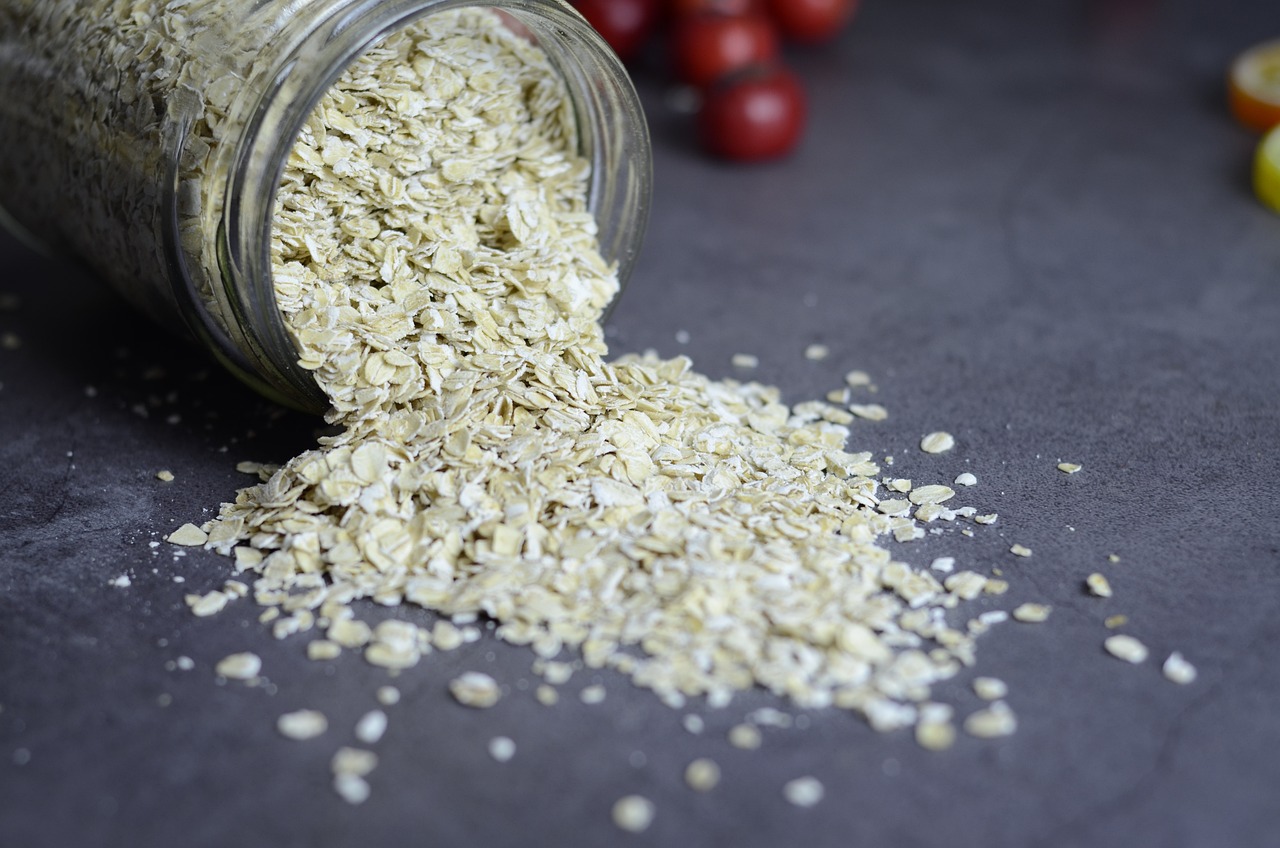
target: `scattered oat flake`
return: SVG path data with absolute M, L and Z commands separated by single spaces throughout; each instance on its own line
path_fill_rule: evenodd
M 165 482 L 171 482 L 176 478 L 172 471 L 166 470 L 161 470 L 155 473 L 155 477 L 159 480 Z
M 848 409 L 857 417 L 872 421 L 881 421 L 888 418 L 888 411 L 882 405 L 876 404 L 851 404 Z
M 1162 666 L 1162 672 L 1168 680 L 1181 685 L 1186 685 L 1194 682 L 1197 677 L 1197 670 L 1194 665 L 1185 659 L 1180 652 L 1175 651 L 1171 653 Z
M 1051 606 L 1045 604 L 1029 603 L 1024 603 L 1013 610 L 1012 617 L 1019 622 L 1028 623 L 1041 623 L 1045 621 L 1049 618 L 1052 608 Z
M 753 750 L 759 748 L 763 742 L 759 729 L 750 724 L 743 723 L 737 725 L 730 729 L 728 736 L 729 742 L 735 747 L 745 750 Z
M 783 788 L 783 794 L 787 801 L 795 806 L 806 808 L 813 807 L 823 799 L 825 792 L 823 785 L 817 778 L 807 776 L 794 779 L 786 783 Z
M 559 695 L 556 689 L 549 685 L 545 684 L 540 684 L 535 691 L 535 696 L 538 701 L 545 706 L 551 706 L 555 704 L 559 701 Z
M 954 571 L 956 560 L 954 557 L 938 557 L 933 560 L 930 566 L 931 569 L 944 573 L 950 573 Z
M 262 663 L 259 656 L 250 652 L 243 652 L 229 655 L 218 662 L 215 668 L 217 674 L 228 679 L 243 680 L 250 680 L 257 677 L 261 670 Z
M 326 732 L 328 725 L 326 716 L 319 711 L 307 709 L 281 714 L 277 720 L 277 729 L 283 736 L 296 740 L 306 740 L 319 736 Z
M 176 666 L 179 670 L 187 671 L 192 670 L 195 666 L 194 660 L 187 656 L 183 655 L 178 657 L 175 662 Z
M 867 372 L 860 370 L 852 370 L 845 374 L 845 381 L 848 386 L 854 388 L 869 386 L 872 381 L 870 376 Z
M 954 484 L 969 487 L 976 485 L 978 481 L 975 475 L 969 472 L 960 473 L 955 479 Z
M 988 707 L 973 713 L 966 717 L 963 726 L 966 733 L 979 738 L 993 738 L 1011 735 L 1016 730 L 1017 724 L 1016 716 L 1004 701 L 996 701 Z
M 1112 615 L 1105 619 L 1104 624 L 1108 629 L 1116 629 L 1127 624 L 1129 620 L 1127 615 L 1118 614 L 1116 615 Z
M 336 792 L 346 802 L 353 805 L 361 804 L 367 800 L 371 793 L 371 788 L 367 781 L 360 775 L 343 772 L 335 775 L 333 784 Z
M 332 641 L 321 639 L 310 641 L 307 646 L 307 654 L 308 658 L 314 661 L 326 661 L 335 659 L 342 654 L 342 646 Z
M 692 734 L 701 734 L 705 728 L 705 723 L 701 716 L 691 713 L 685 715 L 682 720 L 682 724 L 686 731 Z
M 1122 560 L 1119 555 L 1113 553 L 1109 554 L 1107 558 L 1109 562 L 1113 563 L 1118 563 Z
M 731 356 L 731 362 L 734 367 L 742 369 L 753 369 L 758 367 L 759 363 L 758 357 L 750 354 L 738 353 Z
M 131 584 L 131 578 L 126 574 L 122 574 L 108 582 L 110 585 L 117 588 L 128 588 Z
M 685 782 L 692 789 L 699 792 L 708 792 L 717 786 L 721 778 L 721 771 L 717 763 L 707 758 L 700 758 L 692 761 L 686 768 L 684 775 Z
M 1108 598 L 1112 597 L 1113 593 L 1112 587 L 1106 577 L 1100 573 L 1095 572 L 1090 574 L 1086 579 L 1085 583 L 1090 593 L 1098 597 L 1104 598 Z
M 615 824 L 620 830 L 636 833 L 646 831 L 651 824 L 655 814 L 654 804 L 648 799 L 638 795 L 630 795 L 620 798 L 612 807 L 612 817 Z
M 955 444 L 954 438 L 951 434 L 944 431 L 938 431 L 929 434 L 923 437 L 920 443 L 920 447 L 924 452 L 932 454 L 938 454 L 951 450 Z
M 910 492 L 909 498 L 912 504 L 941 504 L 951 499 L 955 494 L 954 490 L 944 485 L 926 485 L 917 487 Z
M 371 710 L 360 718 L 355 727 L 355 737 L 364 744 L 373 745 L 380 741 L 386 731 L 388 724 L 387 714 L 380 710 Z
M 993 525 L 998 519 L 998 514 L 994 513 L 988 514 L 978 515 L 973 518 L 974 522 L 983 525 Z
M 384 706 L 392 706 L 400 702 L 401 693 L 396 687 L 387 685 L 379 688 L 376 693 L 376 698 L 379 703 Z
M 580 700 L 585 704 L 595 704 L 602 703 L 606 697 L 606 691 L 603 685 L 596 684 L 584 688 L 580 693 Z
M 352 775 L 364 777 L 376 769 L 378 762 L 377 754 L 368 750 L 345 746 L 338 749 L 331 760 L 331 771 L 336 775 Z
M 956 735 L 955 727 L 948 721 L 922 721 L 915 726 L 915 737 L 918 745 L 927 750 L 936 751 L 947 750 L 953 746 Z
M 1008 693 L 1007 683 L 997 678 L 989 677 L 978 677 L 973 680 L 972 685 L 974 692 L 982 699 L 988 701 L 997 701 L 1006 697 Z
M 173 544 L 191 547 L 202 546 L 208 541 L 209 537 L 205 531 L 191 523 L 186 523 L 169 535 L 166 540 Z
M 488 751 L 491 758 L 500 763 L 505 763 L 510 761 L 514 756 L 516 752 L 516 743 L 508 737 L 502 736 L 491 738 L 488 744 Z
M 1073 474 L 1079 472 L 1083 466 L 1079 464 L 1068 462 L 1061 462 L 1057 465 L 1057 469 L 1068 474 Z
M 461 704 L 475 708 L 489 708 L 496 704 L 501 697 L 501 689 L 495 680 L 487 674 L 472 671 L 466 672 L 452 680 L 449 685 L 450 691 L 455 699 Z
M 1149 652 L 1145 645 L 1134 637 L 1124 634 L 1117 634 L 1107 638 L 1104 643 L 1105 649 L 1113 656 L 1126 662 L 1137 664 L 1143 663 L 1148 658 Z
M 813 361 L 818 361 L 826 359 L 830 353 L 829 349 L 826 345 L 820 344 L 811 344 L 805 348 L 804 355 L 806 359 Z
M 1020 557 L 1028 557 L 1032 556 L 1032 550 L 1029 548 L 1020 544 L 1015 544 L 1010 547 L 1010 553 Z

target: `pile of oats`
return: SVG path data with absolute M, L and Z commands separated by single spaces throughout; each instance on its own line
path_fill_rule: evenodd
M 591 668 L 614 667 L 676 707 L 695 695 L 725 705 L 737 691 L 760 685 L 805 707 L 838 706 L 863 713 L 878 730 L 915 725 L 926 708 L 932 741 L 948 739 L 949 711 L 928 710 L 931 686 L 974 662 L 974 640 L 989 624 L 951 625 L 945 612 L 1007 584 L 962 570 L 940 579 L 895 560 L 880 538 L 921 539 L 927 523 L 971 517 L 975 510 L 943 506 L 955 492 L 943 486 L 897 488 L 908 496 L 885 508 L 870 453 L 848 451 L 850 412 L 819 401 L 788 407 L 773 387 L 706 378 L 684 358 L 626 357 L 608 362 L 600 317 L 619 287 L 613 269 L 600 255 L 588 199 L 589 164 L 577 154 L 572 114 L 563 84 L 540 51 L 507 31 L 493 14 L 474 9 L 433 15 L 391 37 L 348 69 L 303 129 L 280 186 L 273 252 L 277 297 L 301 357 L 333 404 L 328 420 L 342 430 L 245 490 L 207 528 L 208 546 L 235 557 L 279 638 L 308 630 L 319 635 L 326 658 L 343 649 L 363 651 L 369 662 L 397 670 L 476 636 L 478 616 L 497 621 L 496 635 L 550 660 L 570 648 Z M 353 601 L 422 606 L 445 617 L 432 628 L 398 620 L 372 626 L 356 617 Z M 934 433 L 923 449 L 944 450 L 953 443 Z

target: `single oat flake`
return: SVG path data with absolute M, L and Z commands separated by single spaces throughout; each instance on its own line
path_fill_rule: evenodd
M 1185 685 L 1194 682 L 1197 677 L 1197 668 L 1184 658 L 1180 652 L 1175 651 L 1168 656 L 1162 667 L 1162 673 L 1169 680 L 1178 684 Z
M 1134 637 L 1124 634 L 1117 634 L 1107 638 L 1104 643 L 1105 649 L 1115 657 L 1129 663 L 1138 664 L 1145 662 L 1149 654 L 1148 650 L 1144 644 Z
M 888 412 L 884 406 L 877 404 L 851 404 L 848 409 L 856 416 L 863 419 L 873 421 L 882 421 L 888 418 Z
M 1106 577 L 1100 573 L 1094 573 L 1090 574 L 1086 579 L 1086 586 L 1090 593 L 1098 597 L 1104 598 L 1108 598 L 1112 597 L 1113 593 L 1112 587 Z
M 1012 617 L 1019 622 L 1028 623 L 1041 623 L 1048 620 L 1052 609 L 1049 605 L 1033 603 L 1024 603 L 1013 610 Z
M 737 748 L 745 750 L 753 750 L 759 748 L 762 743 L 762 737 L 759 730 L 753 725 L 744 723 L 737 725 L 730 729 L 728 736 L 730 744 Z
M 612 809 L 612 817 L 615 824 L 619 829 L 630 832 L 639 833 L 648 829 L 652 822 L 655 815 L 655 806 L 649 799 L 636 795 L 629 795 L 621 798 L 615 803 Z
M 305 709 L 283 714 L 277 720 L 277 729 L 282 735 L 295 740 L 307 740 L 324 734 L 328 727 L 327 717 L 322 713 L 314 710 Z
M 795 806 L 807 808 L 815 806 L 823 799 L 825 792 L 823 785 L 819 780 L 813 777 L 800 777 L 787 782 L 783 788 L 783 794 L 787 801 Z
M 811 344 L 805 348 L 804 353 L 805 358 L 812 361 L 820 361 L 826 359 L 830 354 L 830 350 L 826 345 L 820 344 Z
M 216 673 L 224 678 L 238 680 L 251 680 L 257 677 L 261 671 L 262 663 L 260 657 L 250 652 L 243 652 L 229 655 L 218 662 L 215 667 Z
M 956 736 L 956 728 L 948 721 L 922 721 L 916 725 L 915 732 L 916 741 L 921 747 L 931 751 L 943 751 L 951 748 L 954 744 Z
M 1061 462 L 1057 465 L 1057 469 L 1067 474 L 1074 474 L 1082 470 L 1083 466 L 1079 464 L 1068 462 Z
M 209 537 L 205 531 L 193 524 L 187 522 L 169 535 L 166 540 L 175 545 L 195 547 L 202 546 L 208 541 Z
M 501 689 L 495 680 L 488 675 L 480 672 L 465 672 L 450 682 L 449 687 L 451 694 L 459 703 L 469 707 L 482 709 L 494 706 L 501 699 Z
M 492 759 L 500 763 L 504 763 L 509 761 L 515 756 L 516 750 L 516 743 L 510 738 L 503 736 L 491 738 L 488 744 L 488 751 Z
M 920 447 L 922 451 L 932 454 L 937 454 L 949 451 L 954 447 L 955 443 L 954 437 L 949 433 L 943 431 L 939 431 L 928 434 L 921 440 Z
M 1004 701 L 996 701 L 988 707 L 973 713 L 966 717 L 963 726 L 965 731 L 970 735 L 981 738 L 995 738 L 1010 735 L 1015 732 L 1017 725 L 1016 716 Z
M 699 792 L 708 792 L 717 786 L 721 777 L 720 767 L 712 760 L 705 758 L 692 760 L 686 768 L 684 776 L 686 784 L 692 789 Z
M 984 700 L 991 701 L 997 701 L 1006 697 L 1008 693 L 1008 688 L 1004 681 L 997 678 L 987 677 L 976 677 L 972 685 L 975 693 Z

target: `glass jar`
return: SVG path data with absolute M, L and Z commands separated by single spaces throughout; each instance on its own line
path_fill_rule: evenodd
M 311 374 L 299 367 L 297 351 L 276 305 L 269 260 L 275 193 L 295 138 L 315 105 L 348 65 L 383 38 L 423 16 L 461 7 L 485 7 L 501 14 L 509 27 L 537 44 L 562 76 L 575 112 L 579 151 L 593 166 L 589 205 L 598 222 L 601 253 L 616 264 L 623 283 L 640 247 L 648 212 L 651 170 L 648 134 L 642 110 L 625 70 L 595 31 L 562 0 L 144 0 L 0 0 L 0 211 L 50 250 L 76 256 L 159 321 L 195 337 L 232 371 L 267 396 L 296 407 L 322 412 L 327 405 Z

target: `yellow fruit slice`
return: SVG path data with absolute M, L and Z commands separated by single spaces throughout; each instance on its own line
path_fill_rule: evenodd
M 1280 213 L 1280 126 L 1274 128 L 1262 139 L 1255 153 L 1253 179 L 1254 191 L 1259 200 L 1273 211 Z
M 1280 124 L 1280 39 L 1259 44 L 1245 51 L 1234 60 L 1229 73 L 1228 88 L 1230 108 L 1236 119 L 1246 127 L 1260 131 L 1265 131 Z

